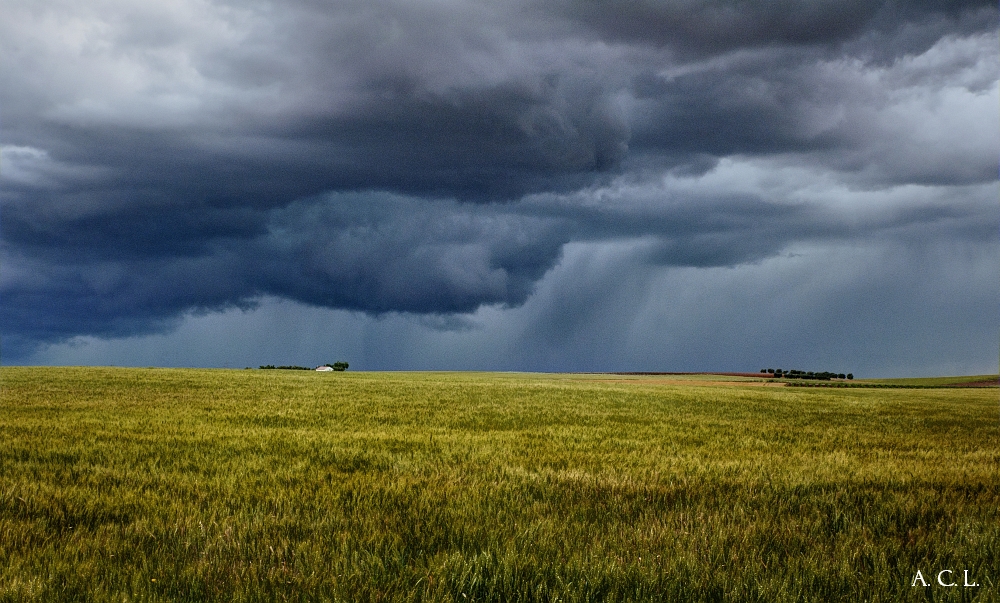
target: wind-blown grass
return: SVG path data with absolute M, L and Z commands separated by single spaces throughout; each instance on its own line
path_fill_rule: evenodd
M 802 389 L 751 383 L 713 384 L 700 377 L 688 384 L 645 378 L 467 373 L 319 373 L 315 372 L 7 367 L 0 370 L 0 601 L 996 601 L 1000 556 L 1000 435 L 996 389 Z M 937 571 L 967 569 L 979 587 L 942 587 L 933 582 Z M 917 569 L 934 585 L 910 587 Z

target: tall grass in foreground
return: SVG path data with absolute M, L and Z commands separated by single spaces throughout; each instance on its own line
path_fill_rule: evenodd
M 870 390 L 662 384 L 653 379 L 608 380 L 561 375 L 311 373 L 274 371 L 2 368 L 0 377 L 0 601 L 997 601 L 1000 570 L 1000 442 L 997 389 Z M 945 588 L 933 582 L 938 570 L 967 570 L 980 586 Z M 917 569 L 934 585 L 910 587 Z

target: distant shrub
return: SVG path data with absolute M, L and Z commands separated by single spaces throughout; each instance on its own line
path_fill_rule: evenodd
M 818 372 L 809 371 L 809 372 L 796 369 L 784 370 L 779 368 L 777 369 L 764 369 L 764 371 L 772 373 L 772 377 L 779 378 L 806 380 L 815 380 L 828 381 L 834 379 L 852 379 L 853 375 L 826 371 Z

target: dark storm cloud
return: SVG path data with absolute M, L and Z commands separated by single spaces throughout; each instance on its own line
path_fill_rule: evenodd
M 31 255 L 4 254 L 4 265 L 21 267 L 5 275 L 2 322 L 19 327 L 7 333 L 6 350 L 15 355 L 29 351 L 34 343 L 59 341 L 80 333 L 114 336 L 164 331 L 184 312 L 252 306 L 264 294 L 311 304 L 380 314 L 401 311 L 437 315 L 470 312 L 483 305 L 519 306 L 534 292 L 535 284 L 558 263 L 565 245 L 574 241 L 618 241 L 632 244 L 637 264 L 685 267 L 734 266 L 773 257 L 794 243 L 831 241 L 864 243 L 889 238 L 918 245 L 949 239 L 988 242 L 995 236 L 995 212 L 988 197 L 944 204 L 936 199 L 884 210 L 857 223 L 858 213 L 844 214 L 816 205 L 786 205 L 748 197 L 663 199 L 663 189 L 649 186 L 610 193 L 532 198 L 519 203 L 489 206 L 378 194 L 332 195 L 300 201 L 251 222 L 255 228 L 225 230 L 226 219 L 217 219 L 212 237 L 198 231 L 199 224 L 155 224 L 154 229 L 177 228 L 172 236 L 148 232 L 153 223 L 140 220 L 112 227 L 89 221 L 80 228 L 109 241 L 61 240 L 58 249 L 20 245 Z M 169 250 L 143 248 L 156 234 L 176 245 Z M 200 249 L 185 248 L 196 239 Z M 96 251 L 116 250 L 98 257 Z
M 108 337 L 167 330 L 185 313 L 251 306 L 263 295 L 371 313 L 414 312 L 444 320 L 487 304 L 508 307 L 524 303 L 572 242 L 631 241 L 639 264 L 697 267 L 734 266 L 773 257 L 797 242 L 927 236 L 979 241 L 993 217 L 974 186 L 996 178 L 996 142 L 971 124 L 995 98 L 996 7 L 982 3 L 704 2 L 409 3 L 369 2 L 255 4 L 115 2 L 101 9 L 56 2 L 37 4 L 1 0 L 7 19 L 0 25 L 3 137 L 0 309 L 5 354 L 22 355 L 34 345 L 89 334 Z M 798 198 L 813 185 L 800 181 L 777 193 L 762 185 L 732 186 L 704 176 L 726 173 L 724 159 L 773 161 L 761 170 L 799 169 L 843 194 L 911 184 L 957 188 L 935 199 L 891 204 L 882 212 L 867 211 L 864 199 L 836 211 L 827 196 Z
M 556 3 L 567 17 L 585 26 L 601 39 L 669 47 L 679 54 L 689 56 L 703 56 L 741 49 L 777 46 L 838 45 L 869 34 L 890 36 L 915 25 L 929 25 L 939 27 L 942 22 L 948 23 L 951 32 L 959 22 L 964 29 L 995 25 L 995 4 L 983 0 L 907 2 L 903 1 L 781 0 L 703 1 L 662 2 L 655 0 L 635 0 L 624 2 L 586 0 Z M 911 43 L 906 50 L 911 52 L 919 48 Z M 933 43 L 928 37 L 923 37 L 924 44 Z M 918 39 L 911 34 L 908 39 Z
M 315 142 L 332 161 L 321 168 L 341 175 L 341 181 L 325 183 L 331 188 L 381 188 L 410 193 L 484 200 L 511 199 L 528 192 L 544 190 L 566 190 L 593 182 L 596 175 L 616 168 L 627 150 L 627 126 L 613 115 L 599 87 L 566 90 L 555 77 L 534 87 L 511 83 L 482 90 L 453 92 L 440 96 L 403 92 L 369 102 L 347 117 L 319 117 L 294 124 L 294 129 L 281 134 Z

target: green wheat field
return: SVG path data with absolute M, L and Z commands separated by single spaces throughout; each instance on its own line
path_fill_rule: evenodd
M 996 387 L 794 388 L 738 377 L 464 373 L 318 373 L 310 371 L 3 367 L 0 375 L 0 601 L 456 601 L 824 601 L 1000 601 L 1000 396 Z M 929 585 L 911 586 L 918 570 Z

